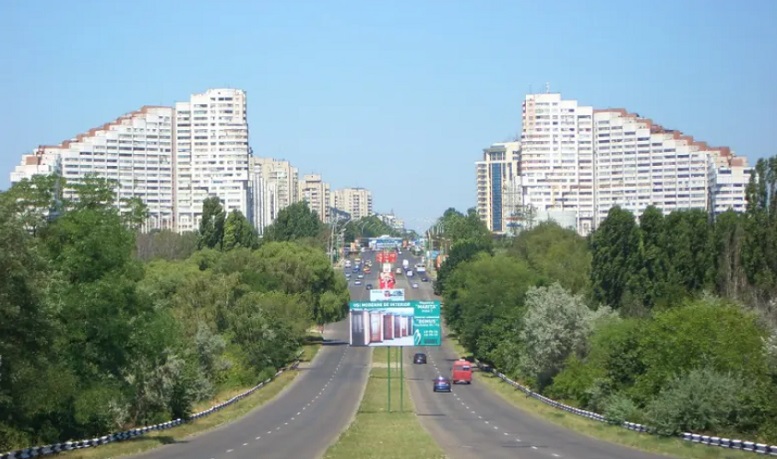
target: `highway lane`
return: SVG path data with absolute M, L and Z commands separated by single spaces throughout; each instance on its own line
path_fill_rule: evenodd
M 432 380 L 439 375 L 450 376 L 452 362 L 458 358 L 450 346 L 445 343 L 442 347 L 424 347 L 408 349 L 404 354 L 407 372 L 407 383 L 416 408 L 416 412 L 423 426 L 452 459 L 502 458 L 549 459 L 652 459 L 663 457 L 593 439 L 543 420 L 513 406 L 487 388 L 479 385 L 477 379 L 470 385 L 455 385 L 451 394 L 432 392 Z M 406 299 L 435 299 L 431 283 L 418 282 L 419 289 L 408 288 L 415 278 L 398 278 L 397 288 L 406 288 Z M 416 352 L 425 352 L 428 358 L 428 365 L 412 365 L 412 354 Z
M 299 369 L 300 373 L 291 384 L 274 399 L 240 419 L 221 427 L 191 438 L 153 450 L 136 457 L 146 459 L 254 459 L 258 457 L 265 459 L 297 458 L 304 459 L 321 457 L 326 450 L 349 424 L 358 407 L 367 380 L 370 355 L 368 348 L 352 348 L 348 346 L 349 325 L 347 320 L 326 326 L 324 334 L 326 342 L 308 367 Z M 350 291 L 354 300 L 368 300 L 368 295 L 363 286 L 353 286 Z

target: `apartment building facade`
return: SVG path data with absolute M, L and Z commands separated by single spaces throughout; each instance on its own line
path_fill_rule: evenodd
M 23 156 L 21 164 L 11 174 L 12 183 L 40 174 L 60 173 L 69 185 L 81 183 L 88 173 L 117 182 L 116 205 L 122 213 L 129 211 L 127 200 L 131 198 L 140 198 L 148 207 L 149 217 L 143 229 L 175 229 L 175 205 L 173 197 L 174 181 L 173 160 L 173 109 L 169 107 L 146 106 L 126 114 L 102 126 L 92 129 L 58 145 L 41 146 L 32 154 Z M 71 186 L 63 190 L 66 199 L 74 197 Z
M 373 214 L 373 200 L 371 191 L 364 188 L 356 187 L 344 188 L 335 190 L 331 192 L 331 199 L 330 206 L 341 211 L 348 213 L 353 220 L 359 219 Z
M 80 183 L 85 175 L 91 173 L 117 182 L 117 206 L 121 212 L 127 212 L 126 199 L 139 197 L 148 207 L 150 216 L 143 229 L 167 229 L 178 232 L 197 231 L 202 212 L 202 201 L 209 196 L 218 196 L 228 212 L 236 208 L 246 215 L 248 211 L 248 167 L 249 151 L 245 92 L 237 89 L 212 89 L 192 96 L 188 102 L 177 103 L 175 107 L 146 106 L 56 145 L 39 147 L 34 153 L 23 156 L 21 164 L 10 174 L 12 184 L 38 174 L 60 173 L 69 183 Z M 73 194 L 67 188 L 65 194 Z
M 311 210 L 317 213 L 322 222 L 329 223 L 330 211 L 329 213 L 330 195 L 330 185 L 323 181 L 321 174 L 306 174 L 299 181 L 299 199 L 307 202 Z
M 648 119 L 621 109 L 598 109 L 579 105 L 575 100 L 564 100 L 558 93 L 528 94 L 523 104 L 521 146 L 516 176 L 513 180 L 519 190 L 518 196 L 510 205 L 515 206 L 515 201 L 524 212 L 517 213 L 511 223 L 521 228 L 542 220 L 553 220 L 584 235 L 589 234 L 605 219 L 610 208 L 617 205 L 627 209 L 639 217 L 646 207 L 654 205 L 667 214 L 679 209 L 704 209 L 714 214 L 731 208 L 741 212 L 745 206 L 745 189 L 752 171 L 745 158 L 736 156 L 728 147 L 712 147 L 677 130 L 667 129 Z M 495 216 L 499 213 L 512 212 L 512 208 L 493 198 L 493 190 L 498 186 L 486 171 L 490 165 L 485 159 L 476 163 L 478 186 L 478 213 L 490 228 L 495 228 Z
M 514 142 L 496 143 L 483 150 L 483 159 L 476 162 L 477 211 L 478 215 L 486 224 L 489 230 L 498 234 L 505 234 L 516 230 L 521 221 L 517 218 L 522 210 L 521 175 L 520 171 L 521 159 L 521 142 Z
M 250 161 L 251 194 L 252 222 L 261 236 L 264 229 L 275 221 L 279 212 L 290 205 L 299 201 L 299 190 L 298 186 L 299 178 L 298 169 L 291 165 L 289 161 L 270 158 L 252 157 Z
M 237 89 L 211 89 L 201 94 L 193 94 L 188 102 L 176 102 L 175 109 L 175 188 L 179 231 L 194 231 L 198 229 L 202 214 L 202 203 L 207 197 L 216 196 L 220 198 L 226 211 L 238 210 L 250 219 L 248 202 L 250 149 L 248 143 L 247 103 L 245 91 Z

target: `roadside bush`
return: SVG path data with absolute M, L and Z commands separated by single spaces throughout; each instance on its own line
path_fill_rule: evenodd
M 630 398 L 623 394 L 612 394 L 607 400 L 602 414 L 607 418 L 608 423 L 620 425 L 627 421 L 632 422 L 641 423 L 643 416 L 639 408 Z
M 675 377 L 647 407 L 647 421 L 660 435 L 671 436 L 685 431 L 721 434 L 734 428 L 739 414 L 739 405 L 743 392 L 743 379 L 737 376 L 717 372 L 709 368 L 695 369 Z

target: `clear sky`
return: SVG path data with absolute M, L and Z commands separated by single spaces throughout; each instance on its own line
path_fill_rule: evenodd
M 303 173 L 321 173 L 333 187 L 360 186 L 373 190 L 376 212 L 393 211 L 415 229 L 424 229 L 449 206 L 463 210 L 475 204 L 475 163 L 488 145 L 519 134 L 521 103 L 527 92 L 543 92 L 548 81 L 552 91 L 599 108 L 623 107 L 712 144 L 729 146 L 750 160 L 777 154 L 774 137 L 777 127 L 777 6 L 776 0 L 657 0 L 642 2 L 583 0 L 479 1 L 433 0 L 282 1 L 178 0 L 0 0 L 0 101 L 0 189 L 8 188 L 11 169 L 39 144 L 55 144 L 147 104 L 169 105 L 212 87 L 238 87 L 248 92 L 250 143 L 256 155 L 288 159 Z

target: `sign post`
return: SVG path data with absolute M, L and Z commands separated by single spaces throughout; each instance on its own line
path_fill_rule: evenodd
M 387 412 L 391 413 L 391 352 L 391 348 L 389 345 L 387 348 L 387 355 L 388 377 L 388 405 Z
M 403 392 L 404 382 L 403 359 L 403 348 L 399 346 L 399 351 L 400 373 L 400 412 L 403 412 Z

